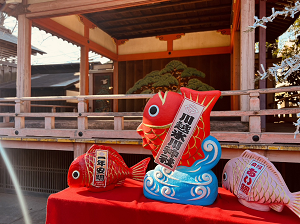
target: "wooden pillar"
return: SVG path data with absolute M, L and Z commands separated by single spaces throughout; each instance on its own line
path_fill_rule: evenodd
M 74 150 L 73 148 L 74 152 L 74 159 L 85 153 L 86 153 L 87 149 L 86 151 L 86 144 L 84 143 L 74 143 Z
M 240 88 L 240 31 L 235 31 L 233 48 L 232 57 L 231 56 L 232 64 L 232 72 L 231 89 L 234 90 L 239 90 Z M 240 101 L 239 96 L 232 96 L 231 99 L 231 109 L 234 110 L 239 110 L 240 108 Z
M 88 95 L 89 87 L 88 89 L 89 83 L 88 75 L 89 71 L 89 57 L 88 59 L 89 48 L 86 46 L 82 46 L 81 49 L 80 67 L 80 95 Z
M 15 102 L 15 114 L 18 116 L 15 116 L 15 129 L 20 129 L 25 128 L 25 117 L 19 116 L 20 113 L 22 113 L 22 111 L 24 108 L 23 104 L 24 102 L 19 99 L 16 99 Z
M 254 133 L 260 133 L 261 131 L 261 117 L 259 116 L 250 116 L 249 121 L 249 132 Z M 258 111 L 260 107 L 260 99 L 259 101 L 260 94 L 256 92 L 252 93 L 250 93 L 250 104 L 251 102 L 250 109 L 252 111 Z
M 263 71 L 261 67 L 262 64 L 266 71 L 266 29 L 259 27 L 259 69 L 262 74 L 263 72 Z M 260 0 L 259 3 L 259 18 L 266 16 L 266 0 Z M 260 97 L 260 109 L 266 109 L 267 100 L 266 94 L 261 94 Z M 264 115 L 265 116 L 261 116 L 261 125 L 262 131 L 265 131 L 266 129 L 266 116 Z M 260 89 L 267 88 L 267 80 L 265 79 L 259 81 L 259 87 Z
M 93 87 L 94 79 L 94 75 L 95 74 L 91 73 L 89 75 L 89 95 L 93 95 L 94 93 L 94 88 L 93 90 L 94 86 Z M 88 112 L 93 112 L 94 110 L 93 102 L 94 102 L 93 100 L 89 100 L 88 103 L 89 103 Z
M 88 47 L 89 41 L 89 26 L 85 24 L 84 25 L 84 36 L 86 39 L 86 44 L 83 46 L 81 46 L 80 68 L 80 95 L 88 95 L 89 93 L 89 45 Z M 86 103 L 85 113 L 87 111 L 88 105 L 88 100 Z
M 45 117 L 45 129 L 55 129 L 55 117 Z
M 17 68 L 16 91 L 16 97 L 31 97 L 31 31 L 32 23 L 24 14 L 18 16 L 18 33 L 17 56 L 17 61 L 18 59 Z M 30 112 L 30 102 L 28 101 L 22 104 L 20 112 Z
M 89 52 L 89 48 L 86 46 L 82 46 L 81 49 L 80 68 L 80 95 L 88 95 L 89 93 L 89 58 L 88 56 Z M 85 105 L 84 112 L 87 112 L 88 110 L 88 101 L 86 101 Z M 83 112 L 82 110 L 81 112 Z
M 114 65 L 113 78 L 113 94 L 118 94 L 118 61 L 114 61 Z M 113 100 L 113 110 L 114 112 L 118 112 L 118 100 L 116 99 L 117 100 Z
M 241 0 L 241 13 L 240 38 L 241 46 L 240 53 L 241 51 L 240 58 L 240 88 L 241 90 L 254 89 L 254 84 L 255 52 L 255 31 L 249 32 L 245 32 L 249 26 L 254 24 L 255 8 L 255 0 Z M 250 103 L 249 96 L 240 96 L 240 106 L 241 110 L 245 111 L 250 109 Z M 245 122 L 249 122 L 249 116 L 242 116 L 241 121 Z
M 116 131 L 120 130 L 124 130 L 124 117 L 119 117 L 115 116 L 114 119 L 114 130 Z
M 78 101 L 78 109 L 77 126 L 78 132 L 75 134 L 77 135 L 84 138 L 84 131 L 88 129 L 88 120 L 87 116 L 82 116 L 82 113 L 86 112 L 87 108 L 86 101 L 84 98 L 79 98 Z M 74 152 L 75 154 L 75 151 Z

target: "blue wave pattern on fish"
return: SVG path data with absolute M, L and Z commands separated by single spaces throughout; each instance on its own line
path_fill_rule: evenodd
M 155 169 L 150 171 L 145 175 L 144 182 L 144 195 L 148 198 L 156 200 L 185 204 L 202 205 L 209 205 L 214 202 L 218 194 L 218 181 L 216 175 L 210 170 L 219 162 L 221 155 L 221 147 L 218 141 L 213 136 L 208 136 L 202 143 L 202 147 L 205 157 L 200 160 L 196 160 L 192 167 L 183 166 L 179 166 L 174 172 L 159 165 Z

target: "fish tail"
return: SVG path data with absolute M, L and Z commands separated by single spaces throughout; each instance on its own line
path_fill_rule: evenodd
M 300 219 L 300 191 L 298 192 L 292 193 L 292 198 L 291 202 L 287 204 L 287 208 L 288 206 L 290 210 L 291 209 Z
M 130 168 L 131 170 L 131 174 L 132 174 L 131 178 L 135 180 L 140 181 L 142 182 L 144 178 L 148 164 L 150 160 L 150 158 L 146 158 Z

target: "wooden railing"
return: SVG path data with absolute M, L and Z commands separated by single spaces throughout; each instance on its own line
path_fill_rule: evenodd
M 42 97 L 0 98 L 0 103 L 15 102 L 15 113 L 0 113 L 0 117 L 3 117 L 3 123 L 9 123 L 9 117 L 14 117 L 14 127 L 0 128 L 0 135 L 5 136 L 14 136 L 23 137 L 27 136 L 65 138 L 82 138 L 87 139 L 91 138 L 114 139 L 141 139 L 135 130 L 124 130 L 124 117 L 128 116 L 141 118 L 142 112 L 87 112 L 87 106 L 86 102 L 90 100 L 119 99 L 146 99 L 152 97 L 154 94 L 132 94 L 128 95 L 120 94 L 118 95 L 97 95 L 65 96 Z M 249 116 L 249 131 L 245 132 L 222 132 L 214 131 L 210 133 L 221 142 L 258 143 L 300 143 L 300 136 L 294 137 L 294 133 L 266 132 L 261 132 L 261 115 L 290 114 L 300 113 L 300 108 L 276 109 L 270 109 L 260 110 L 260 106 L 259 98 L 260 94 L 265 94 L 283 92 L 300 91 L 300 86 L 289 87 L 265 89 L 230 91 L 222 91 L 222 96 L 249 95 L 250 107 L 249 111 L 212 111 L 211 117 L 226 116 Z M 78 100 L 77 112 L 64 112 L 34 113 L 24 113 L 22 107 L 23 103 L 27 101 L 65 101 L 68 100 Z M 88 118 L 100 118 L 107 116 L 114 117 L 114 130 L 92 129 L 88 129 Z M 77 118 L 77 128 L 73 129 L 59 129 L 55 128 L 55 118 L 66 118 Z M 30 117 L 37 118 L 44 118 L 44 128 L 25 128 L 25 119 Z
M 73 110 L 73 112 L 76 112 L 77 111 L 77 107 L 73 106 L 63 105 L 52 105 L 36 104 L 31 104 L 31 107 L 38 107 L 47 108 L 51 108 L 51 112 L 56 112 L 57 108 L 69 108 Z M 15 104 L 13 103 L 0 103 L 0 106 L 15 107 Z

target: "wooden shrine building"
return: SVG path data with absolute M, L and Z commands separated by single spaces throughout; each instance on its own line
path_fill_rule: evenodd
M 279 92 L 300 91 L 300 86 L 277 88 L 271 83 L 261 81 L 255 85 L 255 75 L 261 64 L 267 66 L 275 60 L 266 57 L 266 48 L 264 44 L 259 45 L 259 56 L 255 64 L 255 42 L 273 43 L 297 18 L 279 16 L 271 23 L 267 23 L 267 29 L 259 28 L 252 32 L 245 32 L 254 22 L 254 16 L 261 17 L 270 15 L 273 7 L 278 11 L 291 4 L 288 0 L 116 0 L 9 0 L 1 2 L 1 10 L 18 19 L 18 33 L 16 97 L 0 98 L 1 103 L 14 103 L 15 109 L 13 113 L 0 113 L 3 120 L 0 132 L 0 140 L 5 148 L 44 151 L 49 150 L 54 153 L 70 152 L 74 154 L 69 159 L 82 154 L 94 143 L 110 145 L 121 153 L 132 154 L 151 154 L 141 146 L 141 138 L 130 124 L 138 124 L 141 120 L 142 110 L 139 102 L 153 96 L 148 94 L 125 94 L 138 80 L 155 70 L 161 70 L 171 61 L 175 59 L 206 74 L 204 82 L 213 87 L 222 91 L 222 96 L 211 115 L 217 124 L 216 128 L 210 133 L 220 141 L 222 148 L 222 159 L 229 159 L 239 155 L 243 150 L 248 149 L 264 154 L 273 162 L 300 163 L 300 135 L 294 136 L 295 127 L 290 122 L 288 131 L 281 130 L 278 123 L 267 124 L 266 117 L 289 116 L 300 112 L 300 108 L 277 109 L 274 105 L 274 94 Z M 61 96 L 31 97 L 31 31 L 32 25 L 81 47 L 80 68 L 80 96 Z M 70 101 L 77 102 L 77 112 L 63 112 L 35 113 L 31 111 L 30 101 Z M 105 71 L 90 68 L 88 54 L 91 51 L 113 60 L 113 69 L 109 68 Z M 96 94 L 90 91 L 95 79 L 91 78 L 96 73 L 105 75 L 111 83 L 110 87 L 111 93 L 107 95 Z M 230 130 L 218 124 L 218 117 L 238 119 L 239 125 L 245 125 L 246 129 L 240 130 L 233 125 Z M 97 100 L 112 101 L 112 111 L 97 112 L 90 106 Z M 58 121 L 64 119 L 76 119 L 76 127 L 68 128 L 58 126 Z M 107 129 L 102 126 L 92 126 L 96 119 L 105 121 L 112 120 L 112 127 Z M 39 128 L 27 126 L 27 121 L 34 118 L 42 119 L 43 125 Z M 13 119 L 13 127 L 5 124 Z M 298 118 L 294 117 L 294 123 Z
M 0 70 L 0 84 L 16 80 L 17 66 L 17 46 L 18 38 L 12 34 L 12 32 L 8 29 L 4 27 L 4 23 L 5 17 L 2 12 L 0 15 Z M 33 46 L 31 46 L 31 54 L 34 55 L 41 54 L 41 55 L 46 53 L 37 48 Z

